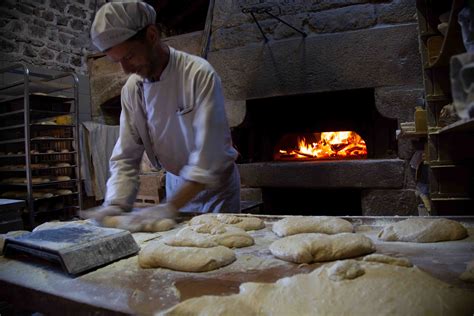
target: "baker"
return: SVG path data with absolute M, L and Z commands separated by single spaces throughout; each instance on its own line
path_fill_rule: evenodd
M 139 167 L 144 150 L 154 165 L 166 169 L 166 202 L 130 214 L 135 221 L 175 217 L 178 211 L 195 212 L 240 212 L 240 178 L 235 162 L 238 153 L 233 147 L 225 111 L 220 78 L 211 65 L 204 59 L 175 49 L 164 44 L 160 38 L 160 32 L 155 23 L 156 12 L 151 6 L 143 2 L 112 2 L 104 4 L 97 12 L 91 28 L 92 43 L 112 61 L 120 64 L 124 72 L 130 75 L 121 92 L 121 111 L 119 137 L 110 159 L 110 177 L 107 182 L 105 203 L 87 216 L 100 220 L 105 216 L 118 215 L 131 209 L 137 195 Z

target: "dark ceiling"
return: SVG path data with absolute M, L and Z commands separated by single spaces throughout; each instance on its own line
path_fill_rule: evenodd
M 154 7 L 157 13 L 157 24 L 161 29 L 165 36 L 169 36 L 192 32 L 204 29 L 209 3 L 209 0 L 144 0 L 146 2 Z

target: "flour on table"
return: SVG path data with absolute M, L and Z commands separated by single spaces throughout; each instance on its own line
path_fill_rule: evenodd
M 463 239 L 468 236 L 466 228 L 458 222 L 452 220 L 441 218 L 434 219 L 432 218 L 410 218 L 384 227 L 378 234 L 378 238 L 385 241 L 398 241 L 424 243 L 455 240 Z
M 298 216 L 296 217 L 291 217 L 285 218 L 273 224 L 273 228 L 272 229 L 274 233 L 281 237 L 304 233 L 315 233 L 334 234 L 346 232 L 353 232 L 353 225 L 348 221 L 340 218 L 327 216 Z
M 239 294 L 224 296 L 203 296 L 186 300 L 157 315 L 295 315 L 462 315 L 471 315 L 474 309 L 474 292 L 455 288 L 429 275 L 416 267 L 411 268 L 371 262 L 350 260 L 349 264 L 338 262 L 324 265 L 308 274 L 303 274 L 281 279 L 274 283 L 241 283 Z M 336 275 L 347 275 L 347 277 L 340 278 Z
M 274 242 L 270 245 L 270 252 L 276 257 L 286 261 L 297 263 L 306 263 L 328 261 L 355 257 L 367 254 L 375 251 L 375 247 L 370 238 L 360 234 L 344 233 L 333 235 L 310 233 L 307 234 L 299 234 L 285 237 Z

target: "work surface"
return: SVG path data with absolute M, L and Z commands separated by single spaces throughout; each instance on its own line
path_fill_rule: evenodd
M 95 315 L 106 314 L 128 314 L 151 315 L 157 311 L 166 309 L 185 299 L 209 294 L 218 295 L 238 293 L 240 284 L 244 282 L 272 282 L 283 277 L 303 273 L 307 273 L 323 264 L 299 265 L 293 264 L 274 258 L 268 249 L 269 245 L 278 238 L 271 230 L 272 223 L 280 218 L 274 217 L 257 216 L 266 220 L 266 229 L 250 232 L 256 242 L 254 246 L 236 249 L 237 261 L 218 270 L 202 273 L 192 273 L 178 272 L 165 269 L 143 269 L 139 267 L 137 256 L 129 257 L 75 278 L 70 277 L 57 267 L 47 265 L 43 262 L 28 262 L 0 257 L 0 301 L 6 300 L 16 305 L 30 310 L 53 314 L 77 313 L 95 311 Z M 378 253 L 408 258 L 418 267 L 436 277 L 455 286 L 474 290 L 474 284 L 461 281 L 458 277 L 465 270 L 467 262 L 474 260 L 474 218 L 456 218 L 468 228 L 469 237 L 463 240 L 457 241 L 423 244 L 379 241 L 376 236 L 382 226 L 405 218 L 401 217 L 375 218 L 358 217 L 344 217 L 354 224 L 357 233 L 363 233 L 374 241 Z M 149 241 L 174 232 L 170 231 L 162 233 L 137 233 L 133 236 L 141 248 Z

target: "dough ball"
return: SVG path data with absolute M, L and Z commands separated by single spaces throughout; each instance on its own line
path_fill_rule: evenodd
M 143 268 L 166 268 L 179 271 L 192 272 L 202 272 L 214 270 L 227 265 L 236 260 L 235 253 L 227 247 L 219 246 L 206 248 L 192 247 L 181 247 L 169 246 L 159 240 L 153 240 L 146 245 L 140 252 L 138 258 L 139 265 Z
M 285 218 L 273 224 L 273 232 L 281 237 L 304 233 L 313 233 L 334 234 L 346 232 L 353 232 L 353 225 L 346 220 L 337 217 L 321 216 L 298 216 L 296 217 L 291 217 Z
M 344 261 L 339 261 L 334 264 L 329 268 L 327 270 L 328 278 L 333 281 L 351 280 L 356 278 L 366 273 L 359 263 L 355 260 L 342 260 Z
M 232 248 L 239 248 L 254 245 L 254 239 L 244 230 L 240 228 L 228 225 L 224 225 L 219 223 L 209 224 L 210 223 L 193 226 L 188 226 L 181 229 L 174 235 L 165 238 L 164 242 L 168 245 L 175 246 L 204 247 L 204 248 L 213 247 L 220 245 Z
M 378 238 L 385 241 L 398 241 L 424 243 L 455 240 L 463 239 L 468 236 L 466 228 L 458 222 L 452 220 L 441 218 L 410 218 L 384 227 L 378 234 Z
M 192 218 L 189 224 L 192 225 L 197 225 L 216 222 L 230 225 L 238 227 L 243 229 L 247 231 L 252 230 L 256 230 L 261 229 L 265 227 L 264 221 L 258 218 L 254 217 L 242 216 L 238 216 L 227 214 L 204 214 Z
M 276 257 L 283 260 L 296 263 L 306 263 L 336 260 L 355 257 L 367 254 L 375 251 L 375 246 L 369 238 L 361 234 L 345 233 L 330 235 L 309 233 L 307 234 L 299 234 L 285 237 L 274 242 L 270 246 L 271 253 Z

